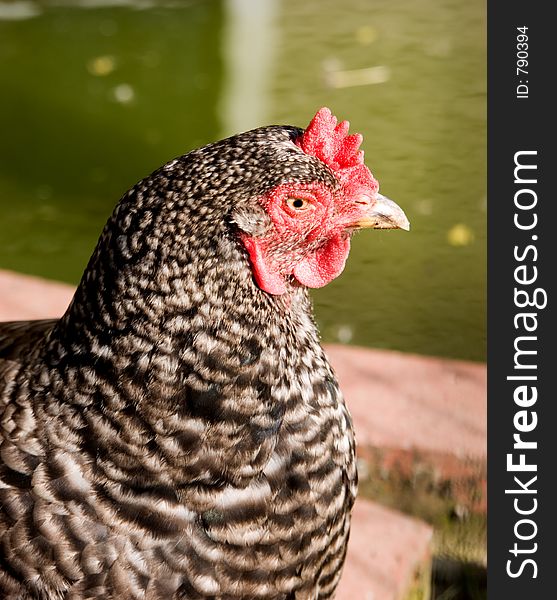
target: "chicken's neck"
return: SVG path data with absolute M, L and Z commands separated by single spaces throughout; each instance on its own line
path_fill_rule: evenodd
M 56 394 L 62 403 L 77 405 L 95 444 L 96 457 L 105 452 L 106 472 L 138 484 L 148 475 L 148 480 L 212 483 L 234 473 L 234 483 L 240 485 L 260 469 L 275 446 L 284 419 L 294 418 L 292 428 L 300 418 L 300 405 L 313 414 L 320 408 L 308 405 L 317 397 L 330 404 L 337 401 L 328 390 L 332 376 L 319 344 L 318 335 L 312 319 L 310 301 L 304 288 L 294 288 L 280 299 L 262 292 L 254 283 L 247 258 L 239 246 L 221 241 L 225 248 L 195 249 L 195 260 L 167 262 L 140 260 L 115 269 L 111 252 L 97 252 L 76 293 L 74 301 L 54 332 L 44 359 L 56 374 L 59 387 Z M 190 452 L 203 452 L 203 460 L 191 460 Z
M 219 242 L 188 241 L 174 247 L 155 246 L 152 252 L 143 248 L 133 255 L 129 238 L 123 243 L 113 233 L 108 240 L 101 239 L 68 310 L 59 323 L 53 336 L 67 353 L 77 357 L 84 352 L 91 353 L 100 360 L 112 355 L 114 361 L 123 361 L 126 356 L 136 367 L 153 355 L 165 355 L 177 360 L 206 343 L 214 356 L 225 351 L 218 345 L 225 343 L 227 355 L 237 357 L 240 362 L 249 361 L 244 355 L 247 349 L 264 345 L 279 351 L 284 346 L 291 346 L 297 336 L 301 336 L 300 342 L 307 343 L 306 334 L 317 341 L 317 334 L 311 315 L 311 303 L 305 288 L 289 285 L 287 292 L 277 297 L 262 291 L 255 282 L 246 252 L 225 226 L 221 231 L 212 232 L 211 237 Z

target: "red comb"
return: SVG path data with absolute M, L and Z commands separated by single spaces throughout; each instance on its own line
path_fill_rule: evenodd
M 337 120 L 328 108 L 323 107 L 316 114 L 303 134 L 296 140 L 296 144 L 306 153 L 316 157 L 329 166 L 341 181 L 346 182 L 355 179 L 361 184 L 366 184 L 377 190 L 378 184 L 367 167 L 363 164 L 364 158 L 364 152 L 359 149 L 363 139 L 361 134 L 348 134 L 349 122 L 343 121 L 337 124 Z
M 363 152 L 358 150 L 363 139 L 360 134 L 348 135 L 349 121 L 343 121 L 337 124 L 337 120 L 328 108 L 323 107 L 318 111 L 303 134 L 296 141 L 297 145 L 305 152 L 320 159 L 334 170 L 352 166 L 363 163 Z

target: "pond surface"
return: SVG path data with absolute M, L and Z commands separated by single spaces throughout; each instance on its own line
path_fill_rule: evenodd
M 306 126 L 316 109 L 325 105 L 364 135 L 365 160 L 381 183 L 381 191 L 403 206 L 412 224 L 411 233 L 368 231 L 356 235 L 346 272 L 329 286 L 312 294 L 324 340 L 476 360 L 485 359 L 486 190 L 485 185 L 485 2 L 453 0 L 223 0 L 151 2 L 147 0 L 0 1 L 0 267 L 77 283 L 106 220 L 122 192 L 166 161 L 196 147 L 238 131 L 275 122 Z

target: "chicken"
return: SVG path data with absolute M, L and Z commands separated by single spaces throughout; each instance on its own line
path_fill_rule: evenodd
M 0 324 L 0 598 L 23 600 L 252 598 L 269 599 L 322 599 L 332 597 L 342 570 L 357 482 L 352 423 L 333 372 L 320 344 L 307 289 L 324 286 L 343 271 L 354 229 L 409 227 L 401 208 L 378 193 L 378 184 L 364 164 L 360 135 L 348 135 L 348 122 L 338 124 L 328 109 L 320 109 L 306 130 L 285 126 L 264 127 L 214 143 L 169 162 L 126 193 L 106 225 L 69 308 L 61 319 Z

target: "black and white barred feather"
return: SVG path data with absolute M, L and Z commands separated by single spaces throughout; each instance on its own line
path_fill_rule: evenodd
M 293 284 L 282 297 L 263 293 L 253 281 L 247 254 L 237 239 L 237 226 L 265 228 L 265 218 L 254 209 L 255 197 L 286 181 L 335 183 L 333 174 L 318 159 L 304 154 L 291 142 L 302 131 L 284 126 L 259 129 L 213 144 L 172 161 L 135 186 L 122 199 L 105 228 L 68 311 L 60 320 L 0 324 L 0 597 L 6 600 L 158 600 L 206 598 L 323 599 L 332 597 L 343 566 L 356 484 L 353 429 L 333 372 L 320 345 L 306 289 Z

